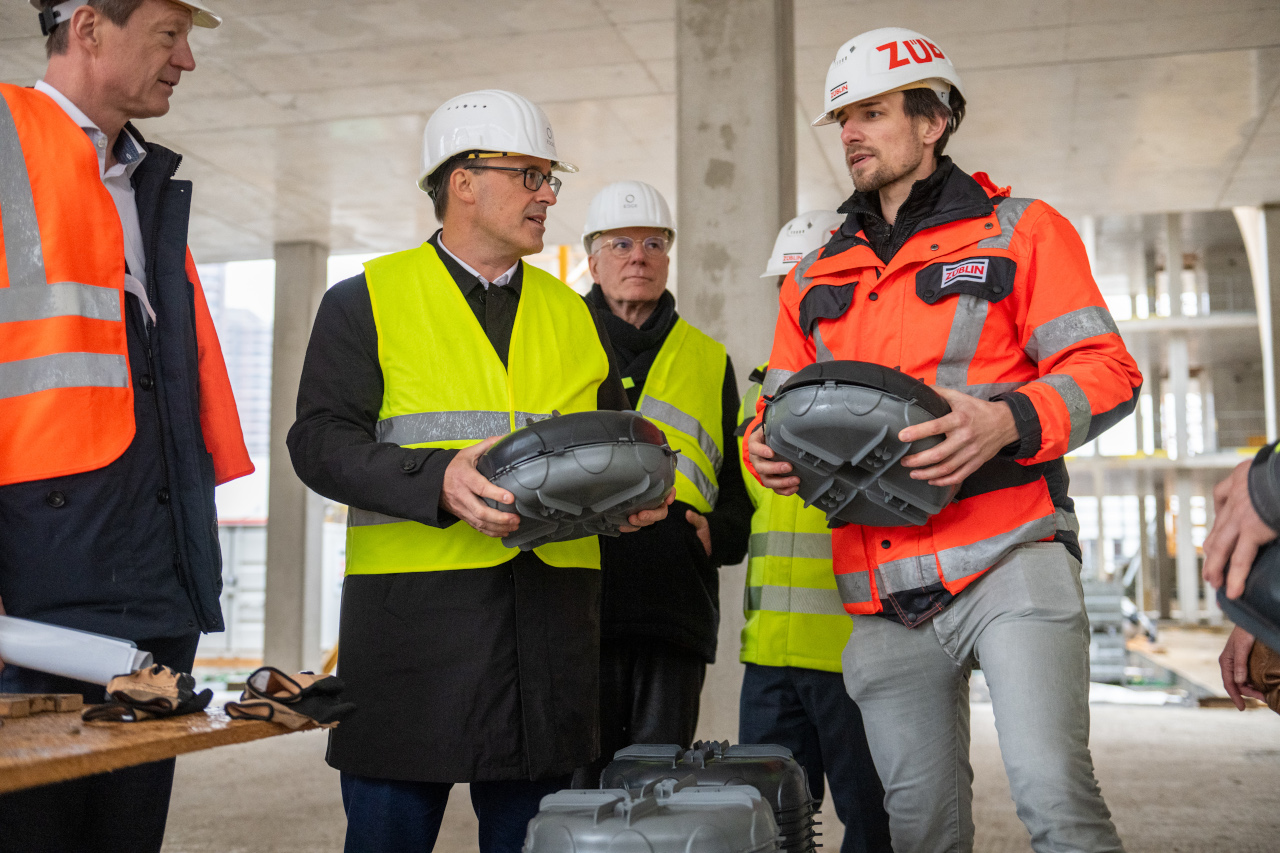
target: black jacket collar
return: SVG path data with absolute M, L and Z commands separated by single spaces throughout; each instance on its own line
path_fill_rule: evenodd
M 830 257 L 858 245 L 870 246 L 884 263 L 888 263 L 901 247 L 915 234 L 921 231 L 960 220 L 988 216 L 994 209 L 994 205 L 981 185 L 955 165 L 949 157 L 942 156 L 934 173 L 915 183 L 891 227 L 882 217 L 878 193 L 856 192 L 836 210 L 847 215 L 845 223 L 823 250 L 823 257 Z

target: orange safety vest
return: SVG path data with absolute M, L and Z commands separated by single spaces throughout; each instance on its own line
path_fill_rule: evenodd
M 35 90 L 0 84 L 0 313 L 0 486 L 101 469 L 118 458 L 131 443 L 135 431 L 125 323 L 123 231 L 113 199 L 101 180 L 96 152 L 87 136 L 50 97 Z M 189 250 L 185 270 L 193 285 L 200 382 L 200 422 L 218 484 L 252 472 L 222 354 Z
M 905 372 L 927 383 L 960 390 L 982 399 L 1011 394 L 1010 406 L 1028 422 L 1038 422 L 1039 432 L 1024 429 L 1016 460 L 995 458 L 967 480 L 957 500 L 920 527 L 843 526 L 833 531 L 834 571 L 845 609 L 852 614 L 890 613 L 910 627 L 930 617 L 1018 545 L 1051 538 L 1074 528 L 1074 517 L 1053 502 L 1046 476 L 1066 482 L 1061 457 L 1131 411 L 1141 384 L 1139 369 L 1125 348 L 1092 275 L 1083 245 L 1072 224 L 1041 200 L 1010 198 L 980 173 L 973 178 L 995 204 L 993 211 L 919 231 L 885 264 L 860 233 L 853 239 L 837 235 L 821 252 L 808 256 L 788 275 L 780 294 L 780 312 L 761 401 L 747 434 L 758 428 L 764 404 L 791 374 L 816 361 L 844 359 L 879 363 Z

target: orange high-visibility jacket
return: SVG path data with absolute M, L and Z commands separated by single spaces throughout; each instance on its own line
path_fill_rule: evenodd
M 96 152 L 87 136 L 50 97 L 35 90 L 0 84 L 0 346 L 0 486 L 89 471 L 108 466 L 128 448 L 135 430 L 125 327 L 123 233 L 113 199 L 101 180 Z M 221 350 L 189 250 L 185 269 L 193 287 L 199 367 L 200 423 L 218 484 L 252 472 Z
M 912 626 L 929 618 L 1018 544 L 1057 539 L 1079 554 L 1063 456 L 1132 412 L 1142 381 L 1093 279 L 1084 247 L 1072 224 L 1043 201 L 1009 197 L 980 173 L 972 178 L 957 169 L 949 180 L 973 197 L 961 218 L 916 232 L 886 264 L 849 225 L 790 272 L 780 292 L 780 310 L 763 393 L 751 431 L 758 427 L 765 402 L 793 373 L 816 361 L 844 359 L 872 362 L 899 369 L 925 382 L 1010 404 L 1021 440 L 967 479 L 956 501 L 922 526 L 882 528 L 850 525 L 833 530 L 834 572 L 848 613 L 880 614 Z

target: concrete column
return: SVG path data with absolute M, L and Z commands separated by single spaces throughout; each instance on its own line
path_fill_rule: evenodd
M 1191 473 L 1185 466 L 1190 455 L 1187 409 L 1187 398 L 1190 388 L 1188 344 L 1186 333 L 1175 333 L 1168 343 L 1168 362 L 1170 389 L 1173 400 L 1175 420 L 1175 444 L 1180 467 L 1176 476 L 1176 490 L 1179 505 L 1175 523 L 1177 593 L 1183 623 L 1192 624 L 1198 622 L 1199 570 L 1192 535 L 1190 503 L 1195 488 Z
M 1106 524 L 1104 509 L 1105 483 L 1106 479 L 1104 469 L 1100 466 L 1093 471 L 1093 488 L 1096 501 L 1096 515 L 1097 535 L 1094 552 L 1094 579 L 1098 581 L 1106 580 L 1107 547 Z
M 740 380 L 769 355 L 777 308 L 777 294 L 771 280 L 758 278 L 781 225 L 796 213 L 794 43 L 792 0 L 678 0 L 676 5 L 677 199 L 680 312 L 685 318 L 727 346 Z M 824 138 L 824 144 L 841 145 L 834 131 Z
M 294 472 L 285 443 L 288 431 L 295 419 L 297 391 L 306 347 L 318 305 L 326 290 L 328 247 L 316 241 L 276 243 L 275 303 L 271 398 L 266 587 L 265 600 L 265 662 L 289 672 L 318 668 L 320 664 L 321 559 L 324 500 L 303 485 Z
M 1182 217 L 1180 213 L 1167 213 L 1164 218 L 1165 254 L 1165 264 L 1170 316 L 1181 316 L 1185 314 L 1183 302 L 1182 257 Z
M 1240 229 L 1249 261 L 1258 316 L 1264 380 L 1264 398 L 1267 438 L 1275 441 L 1278 431 L 1277 402 L 1277 379 L 1280 375 L 1280 352 L 1275 345 L 1273 330 L 1280 328 L 1280 204 L 1273 203 L 1257 207 L 1238 207 L 1233 210 Z

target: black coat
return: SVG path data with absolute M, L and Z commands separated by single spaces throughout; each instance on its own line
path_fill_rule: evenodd
M 128 358 L 134 393 L 135 436 L 126 451 L 111 464 L 93 471 L 0 487 L 0 597 L 8 614 L 139 641 L 223 630 L 219 599 L 222 583 L 214 493 L 214 471 L 199 423 L 198 354 L 194 320 L 194 284 L 188 280 L 184 261 L 193 184 L 172 179 L 182 158 L 163 147 L 146 143 L 147 155 L 132 175 L 145 249 L 148 296 L 159 321 L 147 334 L 136 298 L 126 297 Z
M 722 387 L 708 391 L 722 395 L 722 440 L 725 453 L 719 476 L 719 497 L 713 510 L 707 514 L 712 548 L 709 556 L 685 514 L 694 507 L 678 500 L 672 504 L 665 519 L 632 534 L 602 540 L 604 579 L 602 636 L 606 641 L 657 640 L 691 651 L 710 664 L 715 660 L 719 622 L 719 566 L 739 563 L 746 556 L 753 510 L 737 459 L 736 429 L 739 400 L 732 362 L 727 359 Z M 666 291 L 651 317 L 638 330 L 609 312 L 598 284 L 586 298 L 600 313 L 616 350 L 622 375 L 632 380 L 627 392 L 633 408 L 641 397 L 653 362 L 678 318 L 673 297 Z
M 592 760 L 598 750 L 599 570 L 581 568 L 552 568 L 527 551 L 499 567 L 347 577 L 343 589 L 338 671 L 357 710 L 331 733 L 328 762 L 338 769 L 361 776 L 412 781 L 449 782 L 543 779 L 567 774 Z M 287 441 L 298 476 L 316 492 L 349 505 L 440 527 L 460 522 L 438 506 L 445 468 L 457 451 L 376 443 L 374 433 L 384 388 L 368 286 L 362 275 L 333 286 L 321 302 L 308 348 L 298 394 L 298 416 Z M 460 267 L 441 255 L 492 342 L 482 292 Z M 599 329 L 612 369 L 597 398 L 600 408 L 626 408 L 627 403 L 604 330 Z M 517 300 L 504 301 L 506 308 L 514 318 Z

